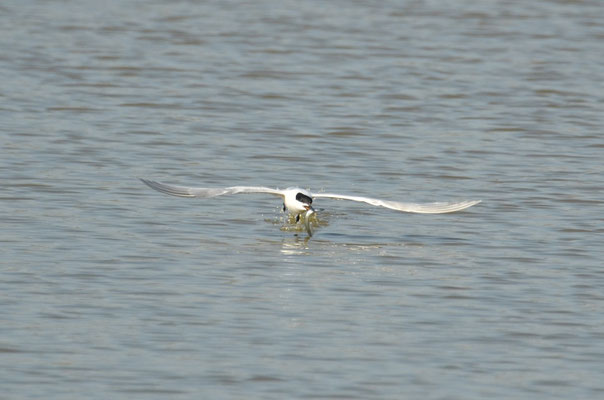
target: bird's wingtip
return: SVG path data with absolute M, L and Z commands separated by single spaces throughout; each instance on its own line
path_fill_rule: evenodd
M 151 188 L 158 190 L 157 187 L 159 183 L 159 182 L 154 181 L 149 179 L 138 177 L 139 180 L 146 185 Z

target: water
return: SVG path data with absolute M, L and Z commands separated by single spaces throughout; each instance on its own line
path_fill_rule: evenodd
M 604 6 L 598 1 L 471 2 L 459 0 L 448 2 L 121 2 L 8 1 L 0 5 L 0 174 L 3 184 L 0 193 L 0 344 L 2 397 L 9 399 L 154 398 L 193 399 L 373 398 L 478 399 L 490 398 L 591 399 L 604 396 L 603 194 Z M 200 186 L 244 185 L 291 186 L 404 201 L 483 199 L 483 203 L 461 213 L 441 215 L 404 214 L 354 203 L 322 199 L 315 202 L 321 222 L 312 238 L 286 227 L 276 198 L 252 195 L 206 200 L 167 197 L 142 185 L 136 177 Z

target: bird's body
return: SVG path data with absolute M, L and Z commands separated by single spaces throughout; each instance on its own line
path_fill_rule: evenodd
M 312 206 L 312 195 L 309 191 L 299 188 L 294 187 L 290 187 L 283 191 L 283 199 L 284 207 L 292 214 L 298 214 L 308 211 Z
M 312 205 L 314 198 L 326 198 L 355 201 L 383 207 L 399 211 L 416 213 L 435 214 L 459 211 L 479 203 L 480 200 L 451 203 L 438 202 L 421 204 L 397 202 L 365 197 L 324 193 L 318 193 L 314 194 L 307 190 L 295 187 L 291 187 L 284 190 L 261 187 L 239 186 L 220 188 L 201 188 L 171 185 L 144 179 L 140 179 L 143 183 L 158 191 L 175 196 L 209 198 L 228 194 L 249 193 L 264 193 L 282 197 L 284 210 L 295 216 L 297 223 L 300 219 L 300 215 L 305 214 L 305 220 L 307 231 L 311 236 L 309 218 L 315 211 Z

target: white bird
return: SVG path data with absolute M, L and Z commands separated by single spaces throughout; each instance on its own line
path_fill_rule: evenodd
M 175 196 L 209 198 L 223 195 L 243 193 L 265 193 L 281 197 L 283 201 L 283 211 L 287 211 L 296 218 L 296 222 L 299 222 L 301 214 L 305 214 L 306 231 L 312 236 L 309 223 L 309 218 L 315 211 L 312 205 L 314 198 L 326 198 L 356 201 L 404 212 L 431 214 L 449 213 L 465 209 L 481 202 L 481 200 L 464 201 L 455 203 L 447 202 L 437 202 L 420 204 L 383 200 L 365 197 L 325 193 L 313 193 L 302 188 L 292 187 L 283 190 L 264 187 L 237 186 L 221 188 L 212 188 L 177 186 L 140 178 L 141 181 L 150 187 L 160 192 Z

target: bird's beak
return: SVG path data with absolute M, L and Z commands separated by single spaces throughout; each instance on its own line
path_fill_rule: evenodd
M 306 205 L 304 206 L 307 211 L 310 210 L 314 211 L 313 212 L 315 211 L 313 207 L 310 205 Z

